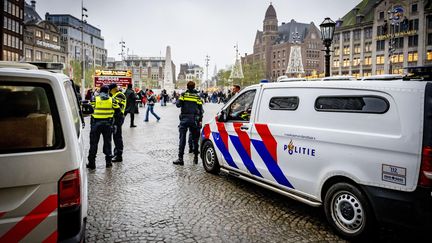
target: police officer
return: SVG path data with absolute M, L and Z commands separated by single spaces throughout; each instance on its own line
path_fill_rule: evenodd
M 198 145 L 199 133 L 202 120 L 203 114 L 202 102 L 197 91 L 195 89 L 195 83 L 191 81 L 187 83 L 187 91 L 182 94 L 176 102 L 176 106 L 181 109 L 179 129 L 179 148 L 178 159 L 172 163 L 178 165 L 184 165 L 183 157 L 186 144 L 186 135 L 188 128 L 192 135 L 193 141 L 194 159 L 193 161 L 196 165 L 198 162 Z
M 112 158 L 112 162 L 122 162 L 123 160 L 122 156 L 123 152 L 122 126 L 124 122 L 124 116 L 126 105 L 126 97 L 119 89 L 117 85 L 118 84 L 113 83 L 109 85 L 110 93 L 113 99 L 116 101 L 120 108 L 119 110 L 115 112 L 114 117 L 114 125 L 113 138 L 115 147 L 114 150 L 114 157 Z
M 106 164 L 106 168 L 112 167 L 111 142 L 111 136 L 112 130 L 113 118 L 115 111 L 120 108 L 114 99 L 109 96 L 109 86 L 103 86 L 100 90 L 100 95 L 96 96 L 91 102 L 94 111 L 91 118 L 90 145 L 87 168 L 94 170 L 96 166 L 95 162 L 100 136 L 102 134 L 104 143 L 103 144 L 103 152 L 105 155 Z

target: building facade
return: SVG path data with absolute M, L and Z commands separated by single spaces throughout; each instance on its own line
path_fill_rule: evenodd
M 66 46 L 60 37 L 61 35 L 57 26 L 48 21 L 42 20 L 38 13 L 36 11 L 36 1 L 32 1 L 30 6 L 30 4 L 25 3 L 24 16 L 24 60 L 27 62 L 57 62 L 66 63 Z
M 142 88 L 147 87 L 154 88 L 158 88 L 162 87 L 162 82 L 164 81 L 165 61 L 165 57 L 141 57 L 134 55 L 129 55 L 122 61 L 114 61 L 113 58 L 109 58 L 111 61 L 107 63 L 108 69 L 123 70 L 132 70 L 132 78 L 134 86 Z M 173 81 L 175 84 L 176 80 L 175 74 L 176 72 L 176 68 L 175 63 L 171 62 L 173 72 Z
M 24 0 L 1 0 L 1 6 L 3 6 L 3 10 L 1 11 L 0 22 L 1 27 L 0 60 L 9 61 L 19 61 L 23 59 L 24 49 L 23 39 L 24 26 L 23 28 L 24 16 Z
M 376 1 L 364 0 L 349 12 L 341 19 L 337 21 L 337 26 L 333 43 L 332 68 L 332 75 L 351 75 L 356 77 L 385 74 L 406 74 L 405 67 L 432 64 L 432 0 L 380 0 Z
M 187 81 L 185 82 L 194 81 L 201 81 L 203 78 L 204 73 L 204 69 L 198 65 L 190 63 L 180 64 L 180 71 L 178 75 L 178 80 L 181 81 Z
M 61 36 L 57 26 L 56 26 L 50 22 L 42 20 L 44 21 L 30 21 L 25 23 L 24 32 L 24 55 L 25 61 L 30 62 L 57 62 L 66 63 L 66 46 L 60 37 Z
M 101 34 L 101 30 L 85 22 L 83 24 L 80 19 L 70 15 L 52 14 L 46 13 L 45 18 L 46 20 L 51 22 L 58 27 L 61 34 L 61 40 L 66 44 L 67 64 L 74 60 L 81 61 L 81 55 L 84 54 L 86 66 L 91 66 L 102 67 L 106 66 L 107 58 L 107 51 L 104 45 L 104 39 Z M 82 26 L 83 28 L 84 51 L 81 50 L 82 37 L 81 32 Z
M 271 3 L 266 12 L 263 24 L 263 31 L 257 31 L 254 44 L 253 54 L 247 54 L 242 58 L 244 64 L 261 63 L 264 67 L 266 79 L 275 80 L 280 76 L 285 75 L 287 69 L 291 47 L 294 41 L 293 37 L 297 35 L 301 38 L 298 39 L 302 52 L 302 60 L 305 72 L 304 76 L 317 76 L 324 72 L 324 55 L 322 51 L 324 47 L 320 38 L 320 31 L 313 22 L 309 24 L 299 23 L 293 20 L 287 23 L 283 22 L 279 26 L 275 9 Z

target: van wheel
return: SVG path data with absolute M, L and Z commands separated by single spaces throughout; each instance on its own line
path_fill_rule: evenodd
M 370 207 L 365 195 L 359 189 L 352 185 L 347 183 L 338 183 L 331 186 L 325 195 L 324 208 L 327 220 L 339 235 L 349 240 L 357 240 L 362 239 L 371 234 L 375 227 L 375 218 Z
M 210 173 L 215 174 L 219 174 L 220 170 L 220 166 L 216 155 L 216 152 L 213 146 L 211 141 L 207 141 L 203 144 L 202 155 L 203 165 L 205 170 Z

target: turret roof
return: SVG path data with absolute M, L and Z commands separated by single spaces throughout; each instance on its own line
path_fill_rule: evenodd
M 276 12 L 275 9 L 271 3 L 266 11 L 265 18 L 266 19 L 277 18 Z

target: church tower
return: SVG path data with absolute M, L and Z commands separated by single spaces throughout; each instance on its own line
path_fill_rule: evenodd
M 269 79 L 272 77 L 271 72 L 272 47 L 276 40 L 278 36 L 278 22 L 276 13 L 275 9 L 271 3 L 266 11 L 265 17 L 263 23 L 263 40 L 262 47 L 263 53 L 265 60 L 263 60 L 265 67 L 266 71 L 266 78 Z

